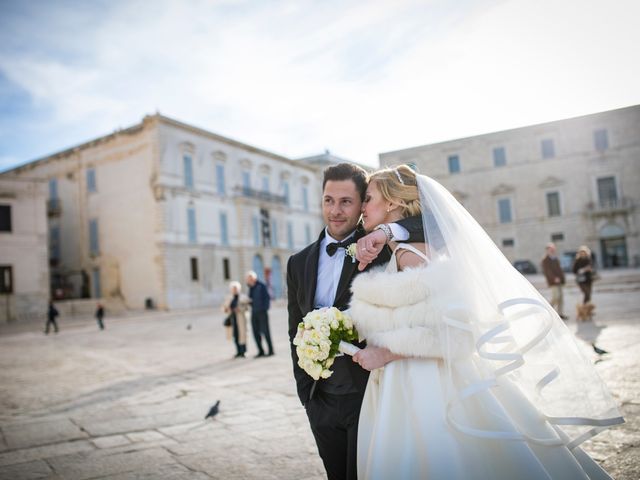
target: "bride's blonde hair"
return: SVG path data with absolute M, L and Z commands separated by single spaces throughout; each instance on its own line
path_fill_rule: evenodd
M 417 184 L 416 174 L 413 169 L 406 165 L 400 165 L 392 168 L 384 168 L 373 173 L 368 177 L 369 182 L 375 182 L 383 197 L 387 201 L 400 205 L 400 212 L 403 218 L 421 214 L 421 208 Z

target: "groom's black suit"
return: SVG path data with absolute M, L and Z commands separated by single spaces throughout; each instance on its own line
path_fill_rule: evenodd
M 324 229 L 316 241 L 290 257 L 287 267 L 289 330 L 294 376 L 296 380 L 298 395 L 307 412 L 312 430 L 329 479 L 357 479 L 356 468 L 357 425 L 359 413 L 369 373 L 348 357 L 339 359 L 333 365 L 334 376 L 350 380 L 350 390 L 344 394 L 336 394 L 323 386 L 329 382 L 323 380 L 315 381 L 297 365 L 298 359 L 295 347 L 292 342 L 300 322 L 305 315 L 316 308 L 314 304 L 318 277 L 318 265 L 321 243 L 325 235 Z M 351 284 L 354 278 L 359 272 L 357 262 L 353 262 L 346 256 L 337 289 L 333 306 L 343 310 L 347 308 L 351 299 Z M 419 242 L 424 240 L 421 217 L 406 218 L 398 223 L 409 231 L 410 236 L 409 241 Z M 390 251 L 386 246 L 376 260 L 366 267 L 368 268 L 388 262 L 390 258 Z M 359 226 L 353 238 L 354 243 L 366 233 Z

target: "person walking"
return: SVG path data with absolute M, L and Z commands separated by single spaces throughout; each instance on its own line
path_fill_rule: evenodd
M 101 330 L 104 330 L 104 324 L 103 320 L 104 316 L 104 308 L 102 304 L 98 302 L 97 307 L 95 314 L 95 317 L 97 321 L 98 325 Z
M 50 325 L 53 325 L 54 333 L 58 333 L 59 329 L 56 321 L 56 317 L 59 316 L 59 312 L 55 307 L 52 301 L 49 301 L 46 326 L 44 334 L 49 334 Z
M 251 301 L 251 323 L 255 341 L 257 346 L 258 352 L 255 358 L 274 355 L 273 347 L 270 333 L 269 324 L 268 311 L 270 307 L 270 297 L 266 285 L 257 278 L 257 274 L 253 270 L 246 273 L 246 282 L 249 287 L 249 297 Z M 263 335 L 268 349 L 266 355 L 262 343 L 262 339 Z
M 546 247 L 546 252 L 541 262 L 541 268 L 551 292 L 551 298 L 550 303 L 562 320 L 568 320 L 568 317 L 563 314 L 563 287 L 565 283 L 565 276 L 557 256 L 557 251 L 554 243 L 549 243 Z

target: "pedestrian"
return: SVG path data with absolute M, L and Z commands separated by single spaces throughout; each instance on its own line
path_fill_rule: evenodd
M 103 320 L 104 316 L 104 308 L 101 303 L 98 303 L 95 315 L 98 325 L 101 330 L 104 330 L 104 324 Z
M 591 320 L 595 307 L 591 301 L 592 286 L 593 278 L 593 268 L 591 252 L 589 248 L 583 245 L 579 247 L 574 261 L 572 266 L 572 270 L 575 275 L 577 283 L 583 294 L 583 299 L 582 304 L 577 304 L 577 321 L 584 321 Z
M 229 285 L 230 292 L 225 299 L 222 306 L 223 311 L 227 314 L 224 324 L 229 340 L 232 336 L 236 346 L 236 354 L 233 358 L 244 358 L 246 351 L 246 343 L 247 329 L 246 314 L 250 301 L 249 297 L 241 292 L 241 284 L 237 281 L 232 281 Z
M 59 316 L 59 312 L 55 307 L 52 301 L 49 301 L 46 326 L 44 334 L 49 334 L 50 325 L 53 325 L 54 333 L 58 333 L 59 329 L 56 321 L 56 317 Z
M 557 251 L 554 243 L 549 243 L 546 247 L 546 253 L 541 262 L 541 268 L 551 292 L 551 298 L 550 303 L 557 312 L 561 319 L 568 320 L 568 317 L 564 315 L 563 308 L 563 286 L 565 283 L 565 276 L 557 256 Z
M 266 285 L 257 278 L 257 274 L 253 270 L 246 273 L 246 281 L 249 288 L 249 297 L 251 301 L 251 323 L 255 341 L 257 346 L 258 352 L 255 358 L 274 355 L 274 351 L 270 334 L 268 312 L 270 305 L 270 297 Z M 266 354 L 262 344 L 262 338 L 264 335 L 268 350 Z

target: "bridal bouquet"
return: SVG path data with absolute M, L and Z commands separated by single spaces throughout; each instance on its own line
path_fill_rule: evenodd
M 333 373 L 330 369 L 339 351 L 353 355 L 358 348 L 348 342 L 358 340 L 358 334 L 349 315 L 333 307 L 325 307 L 309 312 L 298 326 L 297 333 L 293 341 L 298 355 L 298 365 L 307 373 L 316 380 L 330 377 Z

